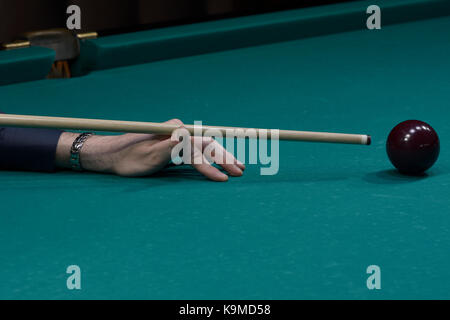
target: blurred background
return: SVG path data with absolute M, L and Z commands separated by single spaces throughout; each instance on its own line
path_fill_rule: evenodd
M 82 15 L 82 32 L 96 31 L 104 35 L 109 34 L 134 31 L 224 18 L 313 6 L 356 0 L 256 0 L 185 0 L 0 0 L 0 43 L 11 42 L 24 32 L 59 27 L 65 27 L 67 17 L 66 8 L 73 4 L 80 6 Z

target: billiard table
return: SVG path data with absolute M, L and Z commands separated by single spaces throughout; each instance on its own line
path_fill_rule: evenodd
M 372 146 L 280 141 L 280 171 L 275 175 L 260 175 L 261 165 L 248 165 L 244 175 L 219 184 L 207 180 L 188 166 L 171 167 L 149 178 L 128 178 L 85 172 L 0 172 L 0 298 L 7 299 L 142 299 L 413 299 L 450 298 L 450 166 L 448 161 L 450 154 L 450 2 L 445 0 L 379 0 L 354 2 L 235 18 L 82 40 L 80 57 L 72 64 L 74 77 L 67 79 L 43 79 L 54 57 L 50 49 L 36 47 L 0 52 L 1 110 L 7 113 L 121 120 L 156 121 L 179 118 L 188 124 L 200 119 L 204 124 L 372 134 Z M 390 130 L 399 122 L 416 118 L 431 123 L 441 138 L 441 155 L 434 167 L 422 176 L 407 176 L 397 173 L 388 160 L 384 146 Z M 367 7 L 373 3 L 381 7 L 382 29 L 366 29 Z M 72 264 L 81 267 L 81 290 L 68 290 L 66 268 Z M 381 271 L 381 289 L 368 290 L 368 266 L 377 265 Z

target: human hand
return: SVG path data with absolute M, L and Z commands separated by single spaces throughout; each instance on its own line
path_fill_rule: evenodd
M 179 142 L 172 140 L 170 136 L 150 134 L 135 134 L 129 133 L 115 136 L 92 136 L 86 141 L 80 154 L 82 167 L 86 170 L 116 174 L 122 176 L 149 176 L 163 169 L 170 163 L 172 150 Z M 228 176 L 208 162 L 217 162 L 230 176 L 241 176 L 246 167 L 236 159 L 212 138 L 198 137 L 191 137 L 192 148 L 191 146 L 191 166 L 206 177 L 214 181 L 228 181 Z M 70 167 L 70 147 L 78 134 L 66 132 L 62 135 L 58 144 L 56 162 L 60 167 Z M 216 144 L 214 149 L 219 151 L 209 159 L 204 156 L 202 150 L 212 143 Z M 184 125 L 180 120 L 174 119 L 165 123 Z M 200 163 L 196 163 L 195 159 L 202 158 Z

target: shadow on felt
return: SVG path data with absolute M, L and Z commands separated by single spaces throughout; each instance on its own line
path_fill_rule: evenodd
M 432 173 L 425 173 L 414 175 L 409 175 L 403 174 L 399 172 L 395 169 L 390 169 L 386 170 L 383 170 L 369 173 L 364 176 L 364 180 L 370 183 L 377 184 L 403 184 L 415 182 L 430 178 L 436 174 Z

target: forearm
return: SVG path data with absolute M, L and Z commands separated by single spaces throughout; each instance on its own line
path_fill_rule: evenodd
M 173 156 L 174 147 L 180 143 L 169 136 L 130 133 L 121 135 L 92 135 L 84 143 L 79 153 L 79 160 L 83 170 L 116 174 L 122 176 L 148 176 L 165 168 L 170 162 Z M 0 169 L 15 169 L 45 171 L 52 171 L 55 167 L 71 169 L 71 147 L 80 133 L 64 132 L 56 130 L 11 128 L 7 129 L 0 128 Z M 218 151 L 213 153 L 201 163 L 192 163 L 196 153 L 202 154 L 204 148 L 211 145 L 214 140 L 202 138 L 200 148 L 198 148 L 191 138 L 186 140 L 190 145 L 189 152 L 190 161 L 186 162 L 191 164 L 197 171 L 214 181 L 228 181 L 228 176 L 217 168 L 213 167 L 210 162 L 215 162 L 219 165 L 228 173 L 233 176 L 241 176 L 245 167 L 230 154 L 225 158 L 231 161 L 224 162 L 221 155 L 228 154 L 219 144 L 213 148 Z M 167 122 L 179 124 L 179 120 L 174 119 Z
M 180 143 L 169 136 L 128 133 L 128 134 L 107 136 L 97 135 L 90 136 L 84 143 L 79 153 L 79 159 L 81 166 L 84 170 L 115 174 L 123 176 L 147 176 L 166 168 L 173 157 L 174 147 Z M 47 171 L 52 171 L 56 168 L 71 168 L 71 147 L 80 133 L 64 132 L 59 130 L 24 128 L 0 128 L 0 169 Z M 230 154 L 226 158 L 232 161 L 224 162 L 220 155 L 227 154 L 221 145 L 214 146 L 215 152 L 205 159 L 202 153 L 204 148 L 211 145 L 213 139 L 202 139 L 200 148 L 190 139 L 185 140 L 190 146 L 188 156 L 193 160 L 196 154 L 201 154 L 204 162 L 196 163 L 189 161 L 196 170 L 210 179 L 216 181 L 228 181 L 228 176 L 212 166 L 210 162 L 215 162 L 231 175 L 236 176 L 241 176 L 245 167 Z M 181 120 L 173 119 L 165 123 L 175 123 L 182 126 Z

